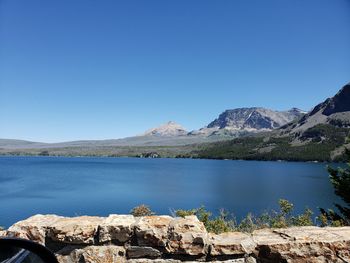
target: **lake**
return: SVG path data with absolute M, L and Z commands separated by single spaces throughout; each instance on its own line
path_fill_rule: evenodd
M 317 213 L 317 207 L 331 208 L 334 202 L 339 200 L 334 194 L 326 169 L 326 164 L 318 163 L 242 161 L 179 159 L 100 158 L 36 157 L 0 157 L 0 225 L 7 227 L 17 221 L 38 213 L 44 214 L 51 213 L 68 216 L 83 215 L 98 215 L 105 216 L 112 213 L 128 213 L 130 209 L 142 203 L 150 205 L 152 209 L 159 214 L 169 214 L 171 210 L 180 208 L 185 209 L 194 208 L 203 205 L 214 212 L 218 212 L 220 208 L 224 208 L 235 214 L 238 219 L 249 212 L 260 213 L 267 209 L 277 209 L 278 198 L 284 198 L 294 203 L 297 212 L 302 211 L 306 205 Z

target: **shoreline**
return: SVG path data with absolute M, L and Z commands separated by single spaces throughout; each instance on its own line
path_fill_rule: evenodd
M 5 157 L 21 157 L 52 158 L 108 158 L 113 159 L 122 158 L 145 159 L 178 159 L 205 160 L 228 161 L 244 161 L 269 162 L 273 162 L 304 163 L 327 164 L 346 164 L 346 162 L 336 161 L 332 161 L 312 160 L 309 161 L 299 160 L 272 159 L 271 160 L 265 159 L 233 159 L 215 158 L 211 158 L 189 157 L 158 157 L 154 158 L 150 157 L 126 156 L 120 156 L 98 155 L 50 155 L 28 154 L 22 154 L 18 155 L 12 154 L 0 154 L 0 158 Z

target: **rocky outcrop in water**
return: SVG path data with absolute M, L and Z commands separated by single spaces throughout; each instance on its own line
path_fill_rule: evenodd
M 190 262 L 199 261 L 243 263 L 264 262 L 309 262 L 313 263 L 324 262 L 350 262 L 350 227 L 327 227 L 323 228 L 315 227 L 296 227 L 284 229 L 264 229 L 255 231 L 251 234 L 238 232 L 233 232 L 218 234 L 208 233 L 203 224 L 194 215 L 183 218 L 175 218 L 168 216 L 158 216 L 136 217 L 129 215 L 111 215 L 107 217 L 101 217 L 83 216 L 70 218 L 53 215 L 36 215 L 23 221 L 18 222 L 5 231 L 0 231 L 0 236 L 14 236 L 33 240 L 45 245 L 57 255 L 59 262 L 66 263 L 78 262 L 82 263 L 137 262 Z

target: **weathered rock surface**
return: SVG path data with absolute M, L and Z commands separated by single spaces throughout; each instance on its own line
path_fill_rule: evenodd
M 128 262 L 126 263 L 181 263 L 183 262 L 190 263 L 199 262 L 197 261 L 185 261 L 170 259 L 131 259 L 126 261 Z M 256 263 L 255 259 L 251 258 L 241 258 L 237 259 L 224 260 L 216 261 L 218 260 L 211 261 L 209 262 L 216 263 Z
M 134 231 L 134 225 L 136 221 L 133 215 L 110 215 L 103 220 L 99 227 L 99 243 L 110 242 L 124 243 L 129 241 Z
M 38 243 L 43 244 L 45 243 L 46 232 L 49 226 L 51 226 L 55 223 L 60 220 L 64 220 L 64 218 L 56 215 L 41 215 L 39 214 L 22 221 L 17 222 L 8 229 L 8 235 L 10 236 L 27 239 L 38 242 Z
M 128 263 L 180 263 L 183 261 L 171 259 L 131 259 L 126 262 Z
M 79 216 L 81 217 L 63 218 L 57 220 L 51 225 L 47 227 L 46 233 L 47 237 L 54 241 L 71 244 L 93 244 L 97 243 L 96 238 L 98 227 L 103 223 L 103 218 L 99 217 L 87 216 Z
M 256 257 L 262 262 L 309 262 L 350 262 L 350 242 L 349 227 L 340 229 L 334 228 L 304 227 L 291 227 L 293 228 L 269 230 L 269 229 L 255 231 L 253 234 L 253 239 L 257 244 L 256 251 Z
M 194 256 L 203 255 L 207 254 L 208 246 L 208 234 L 202 222 L 200 222 L 196 216 L 187 216 L 184 218 L 176 218 L 171 221 L 169 229 L 169 240 L 167 248 L 168 252 L 176 254 L 184 254 Z
M 158 258 L 161 256 L 161 252 L 155 248 L 149 247 L 132 246 L 127 248 L 127 254 L 128 258 Z
M 167 244 L 168 236 L 168 231 L 170 223 L 173 219 L 172 217 L 168 216 L 148 216 L 140 218 L 135 226 L 135 231 L 138 245 L 141 246 L 161 247 L 165 248 Z
M 281 229 L 264 229 L 255 231 L 251 234 L 236 232 L 223 233 L 218 235 L 207 232 L 203 224 L 194 215 L 183 218 L 175 218 L 168 216 L 161 216 L 135 217 L 128 215 L 111 215 L 105 218 L 101 217 L 82 216 L 70 218 L 53 215 L 36 215 L 13 225 L 8 230 L 0 231 L 0 236 L 12 236 L 24 238 L 40 242 L 55 252 L 59 261 L 63 263 L 90 263 L 94 262 L 101 263 L 117 262 L 144 263 L 154 262 L 163 263 L 197 262 L 202 261 L 235 263 L 278 262 L 309 262 L 313 263 L 334 262 L 350 262 L 350 227 L 327 227 L 323 228 L 315 227 L 296 227 Z
M 227 232 L 229 233 L 224 233 L 216 235 L 217 234 L 210 234 L 210 256 L 231 255 L 244 254 L 249 254 L 253 253 L 254 249 L 255 249 L 256 245 L 252 238 L 249 234 L 237 232 Z
M 213 128 L 237 130 L 243 130 L 245 129 L 249 131 L 270 130 L 278 128 L 290 122 L 303 116 L 305 112 L 296 108 L 286 111 L 276 111 L 269 109 L 258 107 L 254 107 L 250 108 L 239 108 L 235 109 L 227 110 L 220 114 L 219 117 L 209 124 L 208 124 L 207 128 Z
M 125 251 L 124 247 L 111 245 L 105 246 L 89 246 L 84 248 L 80 248 L 68 247 L 56 253 L 57 258 L 60 263 L 73 263 L 77 262 L 82 263 L 105 263 L 126 262 Z

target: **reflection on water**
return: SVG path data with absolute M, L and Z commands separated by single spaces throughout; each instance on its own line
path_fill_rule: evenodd
M 169 213 L 170 209 L 187 208 L 193 208 L 202 205 L 213 211 L 217 211 L 221 208 L 227 209 L 235 214 L 238 218 L 249 212 L 259 213 L 267 209 L 275 208 L 279 198 L 285 198 L 294 203 L 297 211 L 302 211 L 306 205 L 315 210 L 319 207 L 331 207 L 334 201 L 338 201 L 334 193 L 324 164 L 312 163 L 201 160 L 179 159 L 97 158 L 32 157 L 31 157 L 0 157 L 0 225 L 8 226 L 17 221 L 37 213 L 53 213 L 70 216 L 87 214 L 94 215 L 107 215 L 111 213 L 128 213 L 132 207 L 142 203 L 148 204 L 158 213 Z

